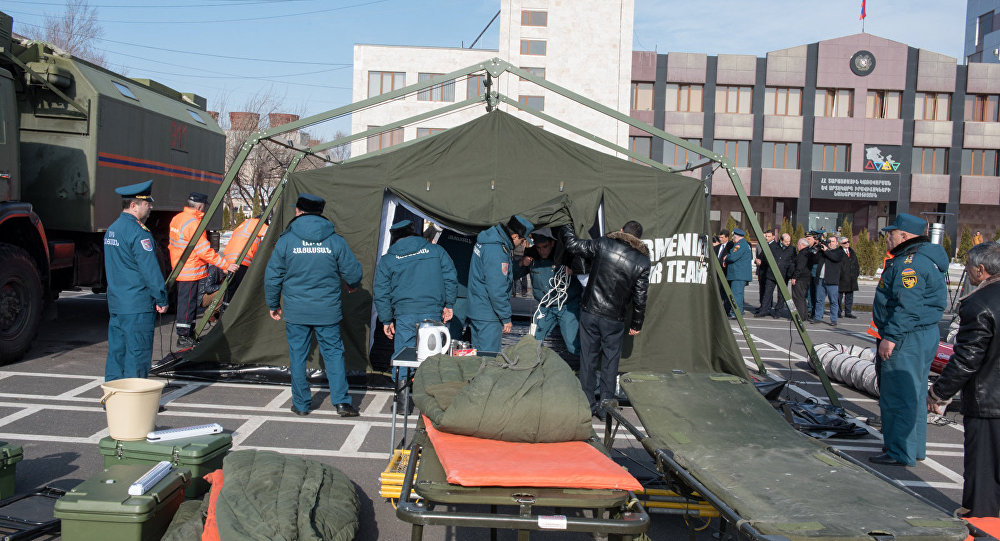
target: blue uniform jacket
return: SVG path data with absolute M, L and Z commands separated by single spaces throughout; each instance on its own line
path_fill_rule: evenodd
M 898 345 L 905 334 L 919 327 L 935 325 L 940 321 L 947 304 L 947 290 L 944 273 L 948 270 L 948 257 L 941 246 L 930 243 L 926 237 L 918 237 L 902 244 L 892 251 L 894 258 L 888 261 L 876 290 L 873 305 L 873 320 L 882 338 L 887 339 Z
M 279 238 L 268 262 L 265 275 L 265 299 L 269 309 L 275 310 L 282 306 L 280 297 L 284 296 L 283 317 L 288 323 L 307 325 L 331 325 L 341 322 L 341 279 L 351 287 L 358 287 L 362 276 L 362 267 L 344 239 L 334 233 L 334 226 L 329 220 L 317 215 L 302 215 L 293 220 Z
M 751 281 L 752 277 L 751 263 L 752 257 L 752 251 L 749 244 L 745 239 L 741 239 L 738 243 L 734 244 L 732 248 L 725 257 L 726 271 L 726 276 L 727 280 Z
M 400 315 L 434 313 L 439 312 L 444 308 L 452 308 L 455 302 L 457 287 L 457 274 L 455 266 L 445 250 L 420 236 L 411 236 L 400 240 L 391 246 L 376 267 L 373 289 L 375 307 L 382 321 L 388 323 Z
M 163 276 L 155 254 L 154 240 L 150 232 L 134 215 L 124 212 L 119 217 L 107 230 L 104 239 L 104 260 L 108 286 L 107 297 L 110 312 L 116 314 L 136 314 L 154 312 L 156 306 L 168 306 L 168 301 Z
M 470 263 L 468 284 L 469 300 L 468 318 L 476 320 L 485 321 L 499 320 L 504 323 L 510 322 L 511 316 L 510 298 L 512 294 L 514 273 L 512 254 L 514 247 L 509 236 L 499 224 L 479 233 Z

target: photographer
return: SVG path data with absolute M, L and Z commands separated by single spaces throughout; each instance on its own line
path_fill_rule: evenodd
M 824 306 L 826 298 L 830 300 L 831 326 L 836 326 L 839 312 L 838 304 L 839 300 L 838 292 L 841 267 L 841 263 L 846 255 L 840 247 L 836 237 L 831 237 L 825 241 L 818 244 L 819 251 L 816 257 L 815 286 L 816 298 L 812 322 L 817 323 L 823 320 Z

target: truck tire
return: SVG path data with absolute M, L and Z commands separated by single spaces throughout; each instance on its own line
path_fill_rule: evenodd
M 38 330 L 42 314 L 43 289 L 40 274 L 33 260 L 26 251 L 16 246 L 0 242 L 0 364 L 7 364 L 21 359 L 28 349 Z

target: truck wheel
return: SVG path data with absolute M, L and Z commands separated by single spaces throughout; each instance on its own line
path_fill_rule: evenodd
M 13 245 L 0 243 L 0 364 L 5 364 L 19 360 L 28 349 L 38 330 L 42 312 L 42 285 L 40 276 L 33 260 L 26 251 Z

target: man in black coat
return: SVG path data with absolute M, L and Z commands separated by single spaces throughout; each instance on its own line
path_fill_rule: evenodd
M 839 307 L 839 316 L 854 319 L 857 317 L 852 313 L 853 309 L 854 292 L 859 290 L 858 280 L 860 273 L 860 269 L 858 257 L 856 252 L 850 245 L 850 238 L 846 237 L 840 237 L 839 241 L 841 248 L 844 252 L 845 256 L 842 262 L 838 293 L 840 298 Z
M 717 236 L 713 238 L 713 251 L 717 258 L 723 270 L 726 270 L 725 257 L 732 248 L 733 244 L 730 240 L 728 230 L 722 229 Z M 730 309 L 730 305 L 724 289 L 720 283 L 719 288 L 720 296 L 722 300 L 725 312 L 729 313 Z
M 792 293 L 793 301 L 800 316 L 804 320 L 809 318 L 807 310 L 807 297 L 808 293 L 811 288 L 811 267 L 810 263 L 812 258 L 810 242 L 808 238 L 800 238 L 797 243 L 797 250 L 792 261 L 792 267 L 790 273 L 790 283 L 792 287 Z
M 764 259 L 761 264 L 764 268 L 765 281 L 761 307 L 755 315 L 759 317 L 770 315 L 775 318 L 779 317 L 781 302 L 775 304 L 773 298 L 778 281 L 786 281 L 791 275 L 792 268 L 794 264 L 795 250 L 791 245 L 791 237 L 788 233 L 781 235 L 780 241 L 771 245 L 772 254 L 779 270 L 780 275 L 777 277 Z
M 816 281 L 815 285 L 816 299 L 811 322 L 818 323 L 823 320 L 824 306 L 826 299 L 830 300 L 831 326 L 836 326 L 839 313 L 838 305 L 839 299 L 838 290 L 839 286 L 841 263 L 844 258 L 844 252 L 840 249 L 837 237 L 831 237 L 819 244 L 820 250 L 815 256 L 817 261 L 814 274 Z
M 778 243 L 776 240 L 773 231 L 769 230 L 764 233 L 765 243 L 759 243 L 755 251 L 754 261 L 756 268 L 756 273 L 758 281 L 759 297 L 758 309 L 754 315 L 758 316 L 762 315 L 764 304 L 765 290 L 765 286 L 767 279 L 765 270 L 768 265 L 765 257 L 763 254 L 764 244 L 768 246 L 773 253 Z
M 586 259 L 590 269 L 588 281 L 580 303 L 580 368 L 578 374 L 583 389 L 589 401 L 592 414 L 604 420 L 604 413 L 598 411 L 598 402 L 594 400 L 595 370 L 600 367 L 600 400 L 613 399 L 626 322 L 626 312 L 630 302 L 632 307 L 628 333 L 631 337 L 638 335 L 643 325 L 649 281 L 650 261 L 648 247 L 641 241 L 642 225 L 630 220 L 620 230 L 593 240 L 577 239 L 571 225 L 563 227 L 561 231 L 566 252 Z
M 961 410 L 964 428 L 964 481 L 962 506 L 970 517 L 1000 517 L 1000 476 L 997 471 L 1000 460 L 1000 341 L 998 323 L 1000 316 L 1000 243 L 985 242 L 969 249 L 966 269 L 972 285 L 980 287 L 959 301 L 960 326 L 951 359 L 927 394 L 927 410 L 942 415 L 951 397 L 961 390 L 962 396 Z

